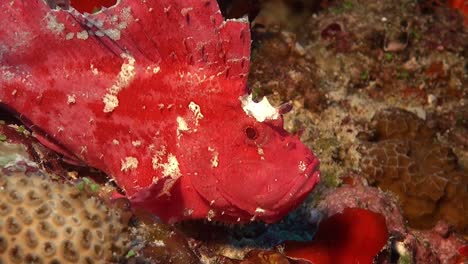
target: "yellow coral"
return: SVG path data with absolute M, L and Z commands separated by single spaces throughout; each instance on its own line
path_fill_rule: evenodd
M 73 186 L 52 181 L 47 176 L 27 176 L 21 173 L 8 176 L 0 173 L 0 263 L 103 263 L 112 261 L 124 253 L 127 239 L 125 232 L 125 226 L 121 221 L 119 210 L 110 209 L 98 198 L 90 195 Z

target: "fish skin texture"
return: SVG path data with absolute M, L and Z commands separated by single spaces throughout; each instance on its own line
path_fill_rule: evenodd
M 72 8 L 68 10 L 52 10 L 42 1 L 0 1 L 0 104 L 16 114 L 42 143 L 62 154 L 68 161 L 97 168 L 111 176 L 123 190 L 134 206 L 150 211 L 169 222 L 202 218 L 226 222 L 246 222 L 254 219 L 270 222 L 279 220 L 302 201 L 319 180 L 318 161 L 310 149 L 301 143 L 298 136 L 288 134 L 283 128 L 282 117 L 261 122 L 244 112 L 240 98 L 248 93 L 246 85 L 250 56 L 250 34 L 248 21 L 244 19 L 224 21 L 215 0 L 120 0 L 118 4 L 94 14 L 81 14 Z

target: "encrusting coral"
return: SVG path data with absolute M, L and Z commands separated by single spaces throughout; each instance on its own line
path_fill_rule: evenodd
M 0 263 L 94 263 L 106 263 L 117 260 L 121 256 L 125 254 L 128 240 L 126 233 L 126 224 L 122 222 L 119 210 L 109 208 L 98 198 L 75 186 L 53 182 L 46 176 L 38 174 L 27 176 L 22 173 L 13 173 L 9 175 L 0 172 Z
M 365 142 L 360 150 L 363 155 L 361 162 L 362 170 L 370 182 L 385 190 L 391 191 L 398 196 L 403 208 L 405 215 L 411 226 L 418 228 L 430 228 L 439 220 L 444 220 L 464 233 L 468 232 L 468 220 L 463 213 L 468 210 L 468 195 L 466 191 L 468 183 L 468 174 L 457 164 L 457 158 L 451 149 L 437 142 L 435 134 L 424 122 L 415 115 L 409 112 L 394 108 L 379 112 L 373 117 L 372 124 L 373 135 L 368 136 L 369 142 Z
M 441 221 L 436 224 L 431 230 L 415 230 L 406 226 L 406 222 L 402 215 L 402 211 L 395 196 L 390 192 L 385 192 L 375 187 L 369 186 L 366 180 L 359 174 L 352 173 L 343 177 L 343 185 L 334 189 L 329 189 L 321 194 L 323 198 L 316 207 L 310 208 L 309 222 L 316 223 L 319 219 L 320 214 L 327 216 L 318 224 L 321 230 L 323 222 L 337 215 L 345 215 L 345 210 L 361 208 L 378 214 L 384 217 L 389 236 L 386 247 L 374 258 L 374 263 L 444 263 L 449 264 L 462 263 L 465 258 L 463 250 L 467 242 L 453 230 L 452 226 Z M 357 251 L 364 254 L 377 243 L 382 230 L 378 228 L 372 231 L 372 225 L 367 224 L 362 228 L 357 227 L 370 219 L 365 217 L 356 221 L 353 217 L 347 221 L 354 228 L 347 233 L 341 233 L 337 240 L 343 242 L 340 252 L 353 247 L 361 240 L 361 246 Z M 330 228 L 330 234 L 334 234 L 339 227 L 335 225 Z M 329 256 L 335 259 L 338 251 L 334 249 Z M 352 263 L 349 261 L 335 261 L 331 263 Z M 356 230 L 366 230 L 365 234 L 352 231 Z M 304 252 L 304 255 L 314 256 L 313 252 L 308 253 Z M 355 218 L 362 218 L 356 213 Z M 334 242 L 332 247 L 340 243 Z M 349 237 L 354 233 L 354 239 Z M 363 246 L 367 245 L 367 251 Z M 377 234 L 367 234 L 373 232 Z M 367 261 L 362 263 L 371 263 Z M 316 251 L 320 252 L 320 248 Z

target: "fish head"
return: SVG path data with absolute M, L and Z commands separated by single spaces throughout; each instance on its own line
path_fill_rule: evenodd
M 242 101 L 244 111 L 236 111 L 236 107 L 226 108 L 221 117 L 210 130 L 210 141 L 206 143 L 208 157 L 204 159 L 209 160 L 210 172 L 202 175 L 192 175 L 191 182 L 200 195 L 210 204 L 215 220 L 226 222 L 246 222 L 254 219 L 266 222 L 273 222 L 279 220 L 302 201 L 318 182 L 320 177 L 318 169 L 319 162 L 310 149 L 300 141 L 299 136 L 288 133 L 283 127 L 283 120 L 276 108 L 269 107 L 268 116 L 259 117 L 254 111 L 265 111 L 265 107 L 258 104 L 266 104 L 267 101 L 256 103 L 249 98 L 247 103 Z M 260 110 L 250 109 L 246 104 L 255 104 Z M 203 162 L 198 162 L 194 167 L 202 166 Z

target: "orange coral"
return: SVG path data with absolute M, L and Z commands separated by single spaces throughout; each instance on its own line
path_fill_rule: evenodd
M 437 142 L 433 131 L 420 119 L 414 114 L 398 109 L 389 109 L 375 115 L 372 121 L 374 136 L 369 142 L 365 142 L 359 151 L 363 154 L 361 166 L 364 173 L 369 180 L 383 189 L 391 191 L 397 194 L 402 204 L 403 210 L 411 225 L 418 228 L 430 228 L 439 220 L 444 220 L 453 225 L 463 232 L 468 232 L 468 219 L 464 214 L 468 209 L 468 195 L 466 191 L 468 184 L 468 173 L 460 169 L 457 162 L 457 158 L 450 148 L 444 146 Z

